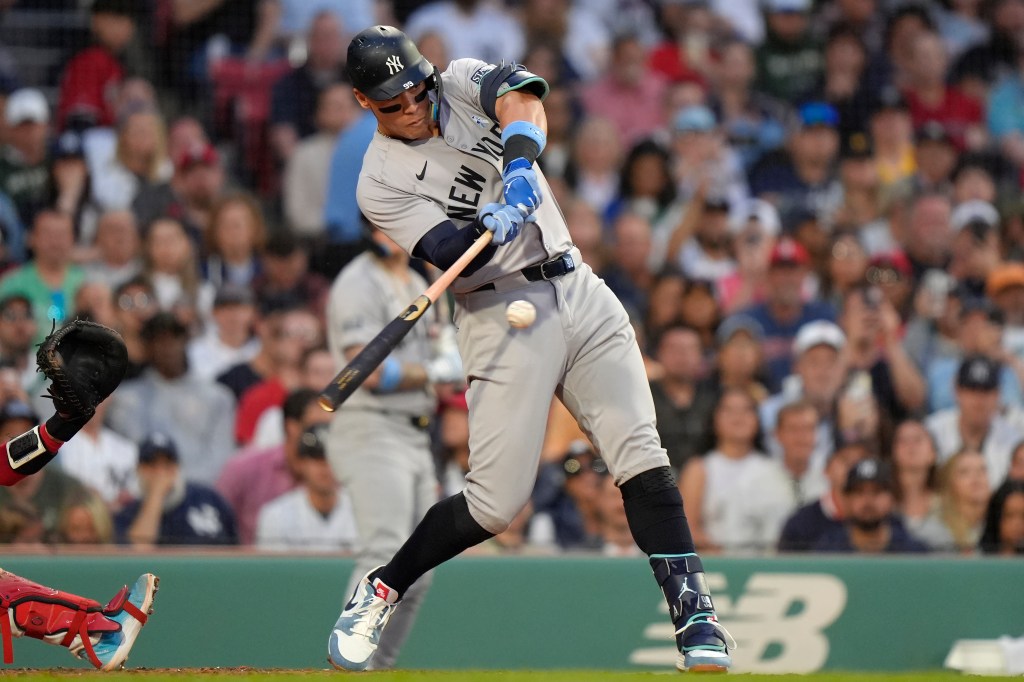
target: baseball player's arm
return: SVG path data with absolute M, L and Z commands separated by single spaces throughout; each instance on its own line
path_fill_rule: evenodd
M 0 485 L 9 486 L 38 471 L 55 456 L 63 442 L 54 438 L 47 432 L 45 424 L 41 424 L 3 444 L 3 455 L 0 459 Z
M 390 355 L 378 368 L 367 377 L 362 386 L 373 392 L 390 393 L 420 389 L 428 383 L 428 376 L 424 366 L 414 363 L 403 363 Z M 345 348 L 346 361 L 351 361 L 363 348 L 362 344 Z

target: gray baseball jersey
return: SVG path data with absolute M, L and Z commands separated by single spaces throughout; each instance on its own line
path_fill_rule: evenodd
M 655 429 L 654 407 L 639 349 L 625 310 L 605 284 L 581 260 L 579 251 L 573 247 L 565 220 L 542 173 L 537 171 L 544 200 L 537 212 L 537 223 L 527 223 L 517 239 L 498 248 L 488 264 L 453 285 L 459 348 L 469 383 L 467 397 L 470 413 L 470 471 L 464 493 L 474 519 L 492 533 L 502 532 L 528 500 L 535 480 L 551 396 L 557 394 L 604 457 L 617 483 L 669 462 Z M 363 214 L 410 253 L 426 232 L 448 219 L 461 228 L 471 224 L 484 204 L 502 201 L 502 148 L 500 128 L 479 104 L 481 78 L 495 67 L 477 60 L 455 59 L 441 77 L 440 136 L 412 142 L 391 139 L 377 132 L 367 151 L 356 194 Z M 569 253 L 577 269 L 555 279 L 529 282 L 520 270 Z M 536 322 L 526 329 L 511 329 L 505 319 L 505 308 L 512 300 L 528 300 L 537 308 Z
M 436 400 L 430 386 L 414 390 L 378 394 L 361 387 L 343 405 L 332 419 L 326 450 L 333 472 L 351 497 L 358 531 L 357 559 L 346 594 L 354 590 L 355 582 L 371 569 L 386 562 L 397 551 L 432 504 L 437 501 L 437 482 L 427 429 L 413 424 L 411 418 L 433 414 Z M 384 268 L 373 254 L 363 253 L 342 269 L 332 286 L 327 306 L 328 342 L 338 366 L 346 364 L 344 348 L 365 345 L 427 287 L 425 280 L 410 268 L 405 282 Z M 373 665 L 384 669 L 393 665 L 430 583 L 429 573 L 403 596 L 403 609 L 397 610 L 391 626 L 382 637 Z M 401 362 L 423 364 L 432 356 L 427 319 L 412 328 L 392 354 Z

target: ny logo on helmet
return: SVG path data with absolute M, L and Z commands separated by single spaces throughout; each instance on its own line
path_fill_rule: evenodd
M 404 68 L 400 59 L 399 55 L 392 55 L 387 59 L 385 63 L 389 70 L 389 75 L 393 75 L 399 72 Z

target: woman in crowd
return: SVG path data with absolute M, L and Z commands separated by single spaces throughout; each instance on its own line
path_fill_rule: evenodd
M 227 283 L 242 286 L 249 286 L 259 273 L 261 254 L 267 239 L 267 230 L 262 211 L 254 198 L 245 194 L 236 194 L 227 197 L 214 208 L 207 236 L 207 253 L 203 266 L 203 277 L 216 288 Z
M 146 232 L 143 245 L 144 273 L 153 288 L 158 306 L 163 311 L 173 311 L 185 324 L 195 324 L 199 319 L 208 317 L 212 306 L 214 287 L 200 279 L 192 243 L 182 223 L 176 219 L 165 217 L 153 221 Z
M 741 388 L 727 388 L 720 396 L 712 414 L 713 446 L 704 457 L 693 457 L 683 469 L 679 484 L 695 544 L 702 552 L 717 551 L 766 550 L 776 545 L 783 524 L 793 509 L 789 485 L 780 466 L 763 454 L 756 403 L 753 397 Z
M 985 458 L 978 450 L 964 449 L 957 453 L 943 464 L 939 473 L 939 487 L 941 503 L 941 517 L 949 534 L 949 541 L 944 548 L 961 553 L 972 553 L 977 549 L 984 525 L 990 494 Z
M 981 551 L 987 554 L 1018 555 L 1024 554 L 1024 482 L 1008 480 L 999 487 L 992 496 L 987 511 L 985 524 L 980 543 Z
M 908 419 L 897 426 L 892 445 L 892 457 L 896 487 L 897 506 L 907 529 L 912 535 L 933 549 L 948 547 L 950 536 L 940 516 L 940 502 L 937 490 L 937 453 L 934 441 L 922 422 L 915 419 Z

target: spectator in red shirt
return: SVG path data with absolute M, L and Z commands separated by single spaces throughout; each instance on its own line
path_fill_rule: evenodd
M 92 6 L 91 28 L 94 44 L 77 54 L 68 64 L 62 79 L 58 108 L 58 127 L 62 129 L 70 115 L 89 114 L 100 126 L 111 126 L 115 123 L 114 101 L 116 92 L 124 78 L 124 68 L 119 59 L 121 53 L 134 36 L 135 30 L 134 4 L 132 0 L 95 0 Z
M 630 34 L 615 38 L 608 73 L 586 87 L 582 93 L 584 106 L 589 114 L 610 120 L 619 131 L 619 136 L 627 146 L 652 133 L 664 124 L 663 111 L 659 105 L 664 96 L 666 84 L 663 77 L 647 68 L 645 51 L 637 36 Z
M 916 37 L 909 66 L 910 84 L 904 92 L 914 126 L 919 127 L 930 121 L 938 121 L 942 123 L 959 149 L 982 147 L 985 142 L 983 105 L 978 101 L 966 95 L 960 89 L 946 85 L 948 56 L 941 38 L 935 32 L 926 32 Z

